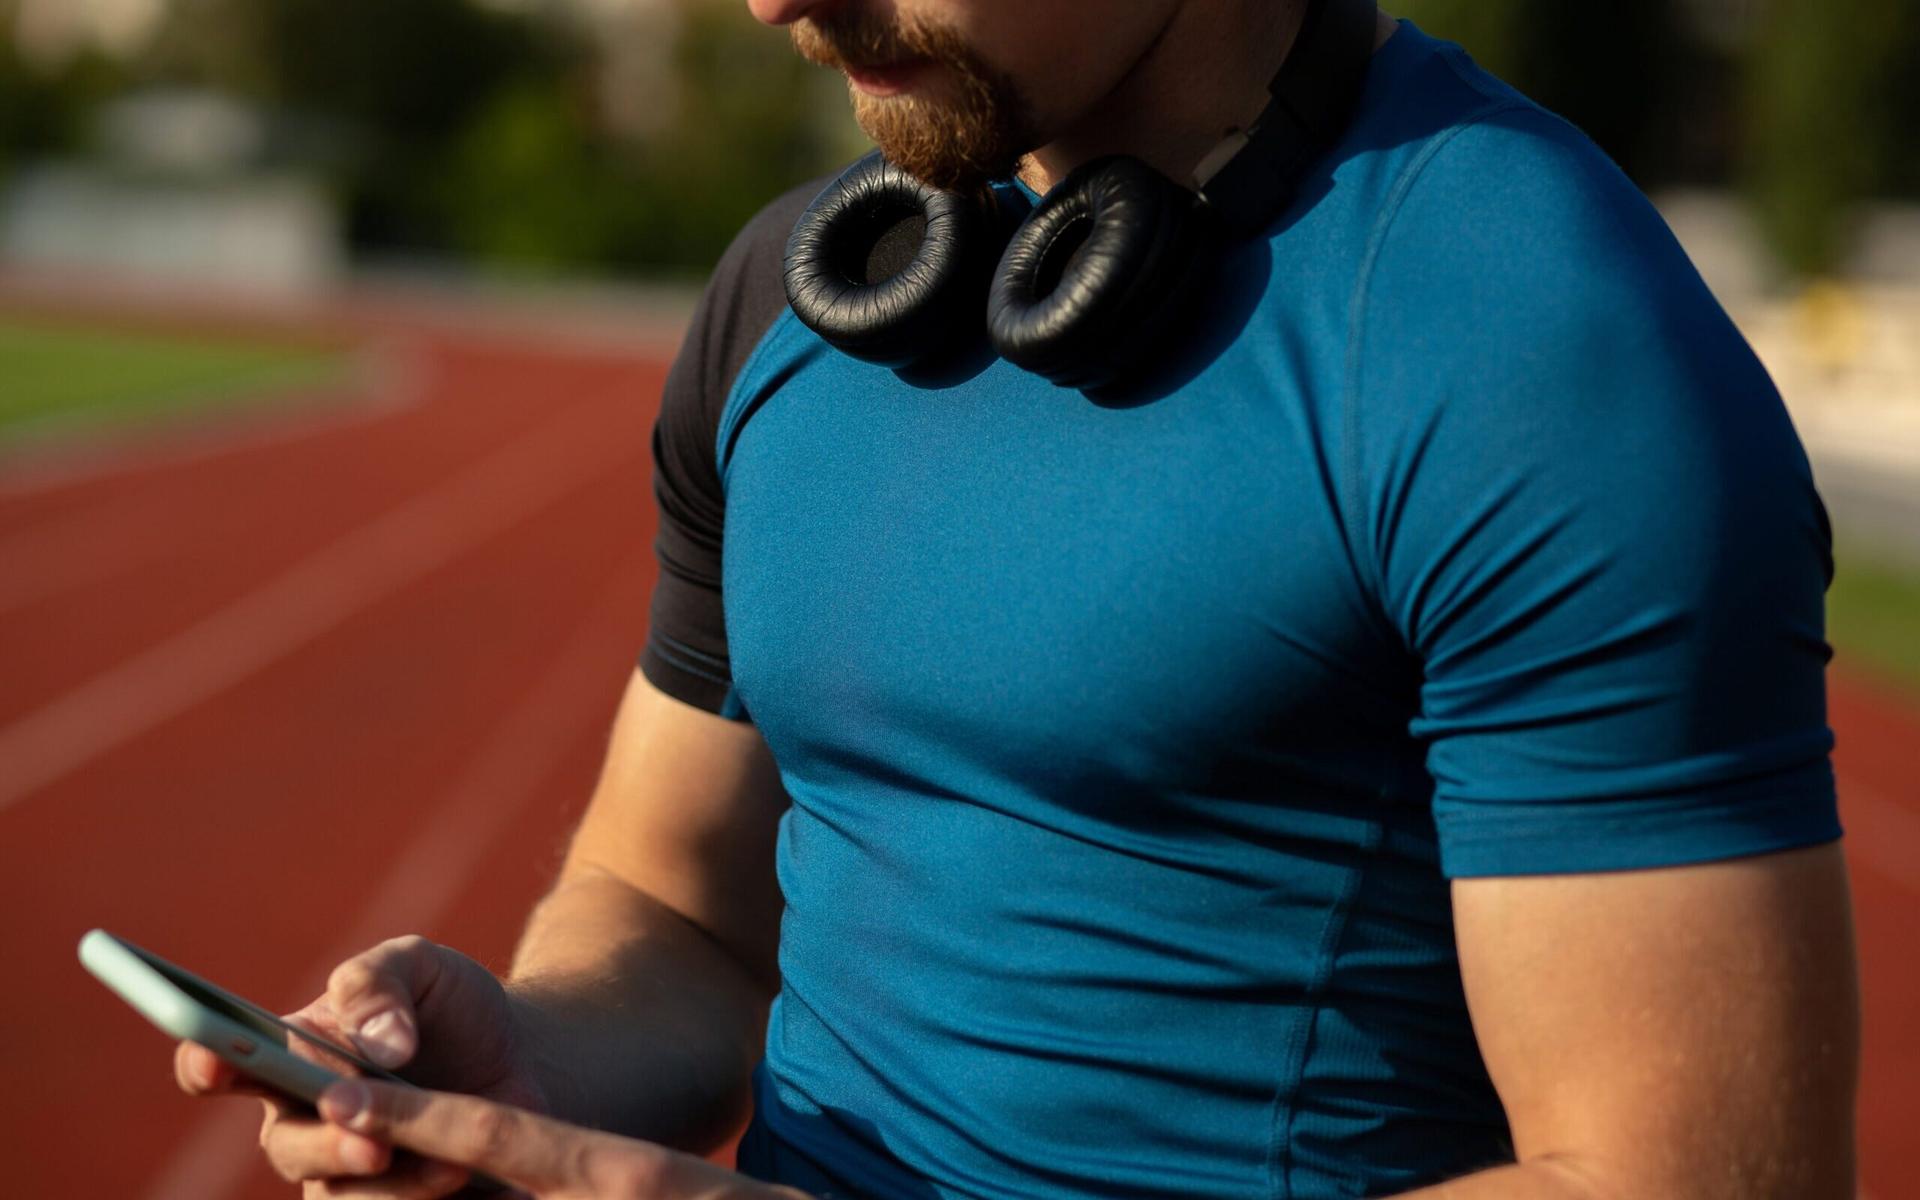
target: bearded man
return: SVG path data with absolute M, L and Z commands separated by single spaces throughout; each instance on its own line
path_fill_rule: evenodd
M 265 1153 L 313 1196 L 444 1196 L 478 1169 L 544 1197 L 1044 1197 L 1851 1198 L 1856 973 L 1823 706 L 1828 529 L 1802 452 L 1770 383 L 1647 203 L 1585 138 L 1411 25 L 1335 0 L 750 0 L 808 58 L 844 72 L 879 159 L 776 200 L 743 231 L 716 271 L 669 382 L 656 435 L 661 574 L 650 635 L 593 802 L 504 982 L 453 950 L 402 938 L 346 962 L 303 1018 L 440 1092 L 342 1083 L 311 1117 L 268 1101 Z M 175 1070 L 189 1092 L 239 1087 L 208 1053 L 183 1046 Z M 701 1161 L 750 1115 L 735 1174 Z

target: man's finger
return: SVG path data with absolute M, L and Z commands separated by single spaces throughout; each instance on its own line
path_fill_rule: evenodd
M 374 1179 L 334 1178 L 316 1183 L 308 1193 L 330 1200 L 443 1200 L 460 1192 L 470 1178 L 468 1170 L 432 1160 L 414 1159 Z
M 176 1046 L 174 1068 L 177 1086 L 190 1095 L 205 1095 L 229 1090 L 238 1077 L 238 1072 L 211 1051 L 195 1043 L 183 1041 Z
M 384 1142 L 307 1116 L 303 1117 L 279 1104 L 268 1109 L 260 1133 L 260 1144 L 271 1166 L 289 1182 L 382 1175 L 391 1165 L 393 1152 Z
M 437 1160 L 475 1169 L 527 1190 L 540 1191 L 579 1187 L 587 1182 L 579 1177 L 591 1158 L 589 1142 L 602 1136 L 514 1108 L 473 1097 L 352 1079 L 331 1086 L 321 1097 L 320 1111 L 326 1119 L 363 1134 L 403 1146 Z
M 174 1066 L 177 1085 L 188 1094 L 197 1096 L 218 1095 L 252 1096 L 267 1099 L 278 1098 L 281 1093 L 252 1079 L 205 1047 L 191 1042 L 181 1042 L 176 1047 Z
M 325 999 L 340 1027 L 368 1058 L 386 1068 L 393 1069 L 410 1060 L 419 1047 L 414 1001 L 433 986 L 442 964 L 433 944 L 420 937 L 409 936 L 391 939 L 340 964 L 330 975 Z

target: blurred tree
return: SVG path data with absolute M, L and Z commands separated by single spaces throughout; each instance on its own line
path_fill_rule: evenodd
M 547 2 L 504 6 L 492 0 L 174 0 L 168 21 L 141 68 L 146 82 L 200 84 L 254 99 L 278 113 L 281 151 L 335 175 L 347 200 L 350 236 L 359 250 L 470 254 L 492 264 L 540 270 L 706 268 L 750 213 L 777 191 L 846 161 L 860 149 L 838 76 L 802 64 L 779 35 L 755 24 L 736 2 L 662 0 L 672 50 L 638 57 L 646 73 L 620 92 L 629 122 L 610 118 L 605 91 L 623 77 L 608 67 L 606 29 L 580 23 L 580 8 Z M 1761 36 L 1705 44 L 1700 5 L 1671 0 L 1620 0 L 1608 5 L 1502 0 L 1388 0 L 1430 32 L 1462 42 L 1484 65 L 1582 127 L 1643 185 L 1727 179 L 1735 140 L 1746 147 L 1743 171 L 1770 236 L 1798 271 L 1829 269 L 1843 252 L 1846 207 L 1870 187 L 1897 184 L 1920 192 L 1920 156 L 1908 144 L 1920 103 L 1920 17 L 1913 0 L 1762 0 Z M 0 45 L 0 158 L 72 143 L 96 88 L 85 67 L 49 83 Z M 660 44 L 652 33 L 628 31 L 629 49 Z
M 1605 5 L 1586 3 L 1538 3 L 1530 5 L 1523 35 L 1518 81 L 1524 91 L 1583 130 L 1645 189 L 1667 182 L 1674 175 L 1681 130 L 1675 115 L 1676 81 L 1687 68 L 1691 48 L 1679 22 L 1675 0 L 1615 0 Z
M 603 270 L 619 259 L 619 240 L 633 191 L 623 156 L 594 135 L 569 91 L 549 86 L 521 85 L 498 94 L 460 138 L 435 177 L 434 204 L 454 247 L 485 266 L 519 272 L 551 273 Z
M 1526 19 L 1531 6 L 1527 0 L 1400 0 L 1384 5 L 1396 15 L 1406 17 L 1434 36 L 1456 41 L 1466 48 L 1480 65 L 1501 78 L 1514 82 L 1519 77 Z
M 1401 0 L 1388 6 L 1434 35 L 1461 43 L 1482 66 L 1582 129 L 1645 187 L 1661 181 L 1673 170 L 1675 133 L 1669 94 L 1687 44 L 1676 21 L 1674 0 L 1615 0 L 1610 4 L 1536 3 L 1525 0 Z
M 144 83 L 209 87 L 265 103 L 276 99 L 276 83 L 266 51 L 268 3 L 243 0 L 173 0 L 139 63 Z
M 282 113 L 282 126 L 315 131 L 301 153 L 331 163 L 349 202 L 349 237 L 359 250 L 464 253 L 496 267 L 541 271 L 623 268 L 705 270 L 756 208 L 777 192 L 852 156 L 844 130 L 852 128 L 839 78 L 802 63 L 780 35 L 754 23 L 741 5 L 677 0 L 664 127 L 640 141 L 611 128 L 595 98 L 596 46 L 589 30 L 552 4 L 507 10 L 470 0 L 179 0 L 149 59 L 150 78 L 200 84 L 254 98 Z
M 464 0 L 176 0 L 147 60 L 154 81 L 207 86 L 256 100 L 293 119 L 289 125 L 309 131 L 340 175 L 348 206 L 349 236 L 362 247 L 447 248 L 451 243 L 442 225 L 435 176 L 456 142 L 503 92 L 515 87 L 555 83 L 579 54 L 551 24 Z
M 844 164 L 854 156 L 847 133 L 853 126 L 842 77 L 805 63 L 793 51 L 786 38 L 752 21 L 742 6 L 691 1 L 684 4 L 674 62 L 679 85 L 678 119 L 666 134 L 646 145 L 643 156 L 646 221 L 629 228 L 622 255 L 626 260 L 703 269 L 711 264 L 750 216 L 782 190 Z
M 34 80 L 29 74 L 5 26 L 0 26 L 0 184 L 4 184 L 16 160 L 33 150 L 42 137 L 39 128 L 42 122 Z
M 460 138 L 440 173 L 438 210 L 461 249 L 496 267 L 538 271 L 612 269 L 700 273 L 709 268 L 747 219 L 779 191 L 849 160 L 854 152 L 833 117 L 851 129 L 841 79 L 800 61 L 782 37 L 761 27 L 735 6 L 692 0 L 679 11 L 666 105 L 672 116 L 657 133 L 635 142 L 595 125 L 591 90 L 580 77 L 564 88 L 545 84 L 508 89 L 495 97 Z
M 439 146 L 458 134 L 503 87 L 532 80 L 550 82 L 564 70 L 571 50 L 554 35 L 554 29 L 523 16 L 461 0 L 275 0 L 266 8 L 267 47 L 281 102 L 298 109 L 327 111 L 360 127 L 376 129 L 398 147 Z
M 1770 245 L 1788 270 L 1803 277 L 1831 272 L 1844 261 L 1858 203 L 1890 180 L 1890 153 L 1910 136 L 1911 110 L 1903 116 L 1896 107 L 1900 56 L 1913 37 L 1911 0 L 1769 0 L 1746 71 L 1745 177 L 1753 207 Z
M 0 184 L 18 164 L 34 159 L 71 152 L 84 141 L 90 117 L 99 104 L 125 86 L 125 72 L 121 65 L 93 53 L 80 54 L 57 65 L 36 64 L 20 55 L 8 24 L 0 23 Z
M 1909 10 L 1903 20 L 1903 29 L 1890 71 L 1892 99 L 1887 109 L 1889 188 L 1900 196 L 1920 198 L 1920 17 Z

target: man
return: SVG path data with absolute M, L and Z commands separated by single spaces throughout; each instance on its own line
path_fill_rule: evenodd
M 269 1102 L 265 1152 L 311 1195 L 443 1196 L 474 1166 L 544 1196 L 1279 1196 L 1849 1198 L 1857 1036 L 1851 937 L 1821 689 L 1827 529 L 1800 449 L 1768 381 L 1648 206 L 1588 142 L 1411 26 L 1382 17 L 1358 110 L 1284 216 L 1226 252 L 1194 304 L 1201 335 L 1166 352 L 1173 386 L 1142 404 L 1102 404 L 996 361 L 920 382 L 833 351 L 784 307 L 781 249 L 812 188 L 774 202 L 722 261 L 670 381 L 656 440 L 663 572 L 650 644 L 559 883 L 534 914 L 505 987 L 467 958 L 408 938 L 345 963 L 304 1017 L 453 1096 L 345 1084 L 313 1121 Z M 848 72 L 861 121 L 894 162 L 949 188 L 1017 177 L 1036 196 L 1093 156 L 1124 151 L 1177 179 L 1257 111 L 1305 11 L 1294 0 L 750 0 L 810 57 Z M 175 1069 L 189 1092 L 235 1089 L 210 1054 L 183 1047 Z M 698 1160 L 753 1109 L 736 1176 Z

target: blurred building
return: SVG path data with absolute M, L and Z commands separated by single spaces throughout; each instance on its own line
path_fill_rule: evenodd
M 219 291 L 299 295 L 330 288 L 344 273 L 346 254 L 336 208 L 318 181 L 265 165 L 266 118 L 228 97 L 202 92 L 148 92 L 120 99 L 103 108 L 95 134 L 97 153 L 87 158 L 40 163 L 17 172 L 0 198 L 0 264 L 39 273 L 125 282 L 169 283 Z

